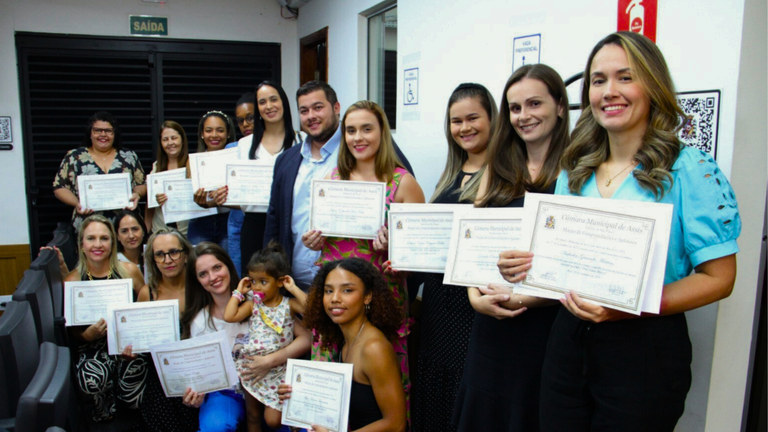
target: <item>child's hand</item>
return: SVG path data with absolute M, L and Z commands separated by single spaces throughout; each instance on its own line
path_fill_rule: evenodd
M 289 384 L 279 384 L 277 392 L 278 390 L 279 403 L 282 404 L 285 400 L 289 399 L 291 394 L 292 388 Z
M 253 280 L 249 277 L 245 277 L 243 278 L 242 278 L 238 285 L 237 289 L 240 293 L 245 294 L 250 291 L 251 291 L 253 283 Z
M 286 290 L 291 293 L 293 293 L 295 289 L 299 289 L 296 285 L 294 280 L 293 279 L 290 275 L 287 275 L 283 277 L 283 285 Z

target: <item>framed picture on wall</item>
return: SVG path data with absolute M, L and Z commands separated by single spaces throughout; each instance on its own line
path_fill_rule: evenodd
M 7 116 L 0 116 L 0 143 L 13 143 L 12 134 L 11 121 L 11 117 Z
M 682 92 L 678 93 L 678 103 L 686 115 L 678 134 L 678 138 L 686 145 L 697 148 L 709 154 L 716 159 L 719 119 L 719 112 L 720 90 L 706 90 L 702 91 Z

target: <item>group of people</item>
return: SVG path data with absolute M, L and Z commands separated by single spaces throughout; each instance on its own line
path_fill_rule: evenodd
M 317 80 L 302 85 L 296 94 L 302 132 L 293 131 L 288 97 L 278 84 L 266 81 L 236 103 L 236 120 L 245 137 L 235 143 L 233 118 L 217 110 L 206 113 L 200 121 L 198 151 L 215 151 L 237 145 L 240 156 L 275 166 L 269 207 L 226 208 L 227 187 L 194 193 L 199 206 L 219 208 L 218 214 L 167 228 L 159 210 L 147 209 L 146 222 L 133 211 L 146 190 L 144 174 L 134 153 L 121 147 L 119 124 L 106 113 L 98 113 L 89 121 L 84 147 L 68 152 L 54 183 L 56 197 L 75 208 L 72 221 L 79 233 L 80 261 L 66 280 L 133 278 L 138 301 L 179 299 L 183 339 L 225 329 L 231 340 L 241 380 L 239 387 L 202 396 L 189 389 L 183 398 L 165 398 L 148 357 L 125 352 L 117 358 L 106 355 L 106 322 L 72 330 L 80 344 L 77 371 L 81 391 L 94 396 L 94 419 L 105 420 L 114 414 L 116 398 L 141 411 L 149 426 L 158 430 L 234 430 L 246 418 L 249 431 L 279 427 L 281 401 L 291 396 L 283 374 L 288 357 L 354 364 L 349 426 L 351 431 L 465 431 L 488 430 L 519 431 L 672 431 L 682 413 L 691 381 L 691 348 L 684 312 L 726 298 L 734 285 L 740 221 L 735 195 L 711 156 L 681 144 L 676 135 L 684 116 L 676 102 L 674 86 L 664 58 L 654 42 L 636 33 L 618 32 L 599 41 L 587 60 L 581 99 L 582 114 L 569 133 L 569 103 L 562 77 L 544 64 L 520 66 L 508 79 L 498 106 L 488 89 L 477 83 L 462 83 L 449 95 L 444 123 L 449 158 L 429 203 L 468 203 L 480 207 L 521 207 L 528 192 L 667 203 L 674 205 L 660 314 L 635 316 L 587 302 L 571 291 L 560 301 L 520 295 L 499 284 L 472 288 L 443 285 L 441 274 L 423 274 L 420 346 L 410 375 L 408 337 L 412 322 L 406 274 L 391 267 L 387 257 L 388 228 L 382 225 L 375 240 L 329 237 L 309 227 L 311 179 L 386 182 L 386 209 L 392 203 L 425 203 L 425 197 L 404 154 L 393 141 L 385 113 L 371 101 L 354 102 L 343 114 L 333 88 Z M 131 171 L 134 196 L 129 210 L 116 214 L 93 215 L 78 204 L 76 175 Z M 168 120 L 162 126 L 155 172 L 187 166 L 188 144 L 182 127 Z M 502 251 L 496 264 L 505 281 L 517 283 L 536 262 L 530 251 Z M 151 231 L 143 257 L 140 250 L 147 233 Z

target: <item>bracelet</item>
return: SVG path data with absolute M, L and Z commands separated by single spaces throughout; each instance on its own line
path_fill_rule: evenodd
M 245 299 L 245 297 L 240 291 L 236 290 L 232 292 L 232 297 L 237 298 L 239 302 L 243 302 Z

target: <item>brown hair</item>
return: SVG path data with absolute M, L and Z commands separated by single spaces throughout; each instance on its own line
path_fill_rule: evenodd
M 560 159 L 564 150 L 570 142 L 568 132 L 569 127 L 568 98 L 563 80 L 555 70 L 543 63 L 519 67 L 509 78 L 504 88 L 499 108 L 499 115 L 493 127 L 488 150 L 486 154 L 488 185 L 484 196 L 478 198 L 477 207 L 496 206 L 504 206 L 514 199 L 522 196 L 529 190 L 544 190 L 557 180 L 560 169 Z M 507 94 L 509 88 L 524 79 L 534 79 L 543 83 L 561 111 L 554 129 L 545 160 L 540 173 L 533 182 L 527 168 L 528 155 L 525 143 L 515 130 L 510 121 L 510 109 Z
M 182 168 L 186 166 L 189 152 L 187 136 L 182 126 L 175 121 L 167 120 L 162 123 L 160 130 L 157 154 L 157 161 L 155 169 L 155 173 L 166 171 L 168 167 L 169 158 L 162 146 L 162 132 L 166 129 L 173 129 L 180 135 L 182 147 L 178 157 L 178 167 Z
M 350 106 L 345 113 L 342 121 L 341 132 L 341 138 L 338 155 L 338 169 L 339 177 L 343 180 L 349 180 L 351 172 L 356 167 L 356 160 L 353 154 L 349 150 L 347 146 L 345 130 L 347 116 L 352 112 L 359 110 L 366 110 L 373 114 L 376 118 L 380 127 L 381 133 L 381 140 L 378 152 L 375 157 L 375 173 L 377 178 L 387 183 L 391 182 L 394 176 L 395 169 L 399 167 L 404 168 L 395 151 L 392 141 L 390 127 L 386 115 L 381 107 L 374 102 L 366 100 L 361 100 Z

